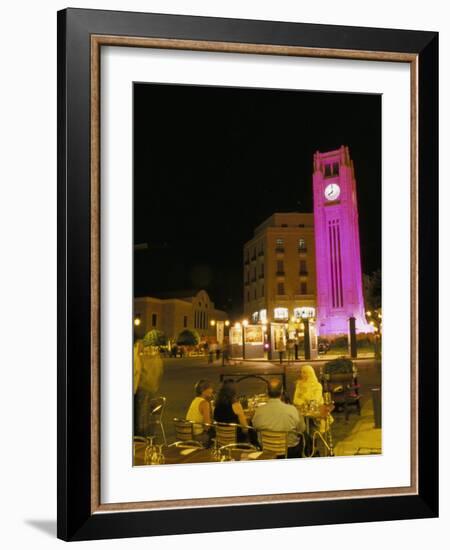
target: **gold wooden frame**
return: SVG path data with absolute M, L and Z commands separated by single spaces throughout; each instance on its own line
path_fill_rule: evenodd
M 418 495 L 418 294 L 418 75 L 419 67 L 417 54 L 286 46 L 170 39 L 146 38 L 106 35 L 91 35 L 91 206 L 91 394 L 91 513 L 143 510 L 271 503 L 373 497 Z M 351 490 L 227 497 L 104 504 L 100 502 L 100 285 L 100 52 L 102 46 L 132 47 L 251 54 L 366 60 L 408 63 L 410 68 L 411 115 L 410 119 L 411 137 L 410 149 L 411 155 L 411 273 L 411 467 L 411 485 L 407 487 Z

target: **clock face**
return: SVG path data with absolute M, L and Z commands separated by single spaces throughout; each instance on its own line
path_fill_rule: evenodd
M 338 184 L 336 183 L 331 183 L 326 186 L 326 187 L 324 191 L 324 195 L 326 199 L 330 201 L 337 200 L 340 194 L 340 188 Z

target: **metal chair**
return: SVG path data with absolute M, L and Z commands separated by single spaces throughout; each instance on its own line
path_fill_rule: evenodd
M 214 422 L 213 426 L 215 430 L 215 438 L 218 446 L 225 446 L 231 444 L 237 443 L 237 430 L 240 425 L 233 423 L 228 423 Z
M 175 436 L 178 441 L 193 441 L 195 436 L 194 435 L 194 429 L 195 423 L 185 419 L 174 418 L 173 420 L 175 431 Z
M 163 416 L 165 408 L 166 402 L 166 398 L 162 396 L 155 398 L 150 401 L 149 414 L 150 415 L 149 424 L 152 425 L 159 426 L 163 437 L 164 444 L 167 444 L 163 421 Z
M 134 436 L 133 441 L 133 458 L 135 458 L 136 454 L 136 447 L 139 445 L 143 445 L 147 446 L 148 444 L 148 439 L 144 437 L 140 436 Z
M 283 456 L 281 457 L 287 458 L 288 452 L 288 445 L 287 438 L 288 432 L 285 432 L 266 430 L 259 431 L 262 449 L 273 453 L 278 456 Z

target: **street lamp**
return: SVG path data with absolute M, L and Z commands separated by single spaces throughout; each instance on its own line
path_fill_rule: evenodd
M 136 326 L 140 326 L 141 322 L 141 320 L 139 316 L 136 316 L 134 320 L 134 325 Z
M 380 350 L 380 346 L 382 329 L 382 314 L 380 309 L 372 311 L 366 311 L 366 318 L 370 319 L 369 324 L 373 327 L 374 335 L 374 353 L 377 360 L 381 358 Z
M 248 320 L 246 319 L 245 318 L 242 322 L 242 344 L 243 360 L 245 360 L 245 330 L 248 325 Z

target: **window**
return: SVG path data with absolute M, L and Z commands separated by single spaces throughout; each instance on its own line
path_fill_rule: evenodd
M 257 296 L 257 291 L 255 286 L 254 291 L 254 300 L 256 300 Z
M 283 260 L 277 260 L 276 267 L 277 274 L 284 274 L 284 264 Z
M 333 175 L 338 175 L 339 173 L 339 164 L 340 163 L 336 162 L 334 163 L 333 164 L 333 170 L 332 168 Z
M 188 324 L 188 317 L 185 315 L 183 318 L 183 327 L 186 328 Z
M 300 294 L 302 295 L 306 295 L 307 293 L 307 283 L 305 282 L 301 282 L 300 285 Z
M 277 284 L 277 294 L 280 295 L 284 295 L 285 293 L 284 283 L 281 282 Z
M 157 315 L 158 314 L 154 313 L 152 315 L 152 326 L 155 327 L 157 326 Z
M 264 277 L 264 264 L 261 264 L 260 267 L 260 277 Z
M 306 250 L 306 243 L 304 238 L 300 238 L 298 241 L 298 249 L 303 251 Z
M 246 295 L 247 297 L 247 302 L 251 301 L 250 300 L 250 293 L 248 290 Z
M 261 297 L 264 297 L 264 284 L 262 284 L 261 287 Z
M 277 238 L 276 241 L 276 251 L 280 251 L 280 252 L 284 251 L 284 239 L 280 238 Z
M 281 224 L 281 227 L 288 227 L 288 224 Z
M 330 164 L 326 164 L 325 167 L 325 171 L 324 175 L 327 177 L 331 176 L 331 166 Z
M 267 321 L 267 310 L 265 309 L 261 309 L 259 313 L 259 318 L 262 323 L 266 323 Z
M 308 271 L 307 269 L 307 265 L 305 260 L 300 260 L 299 273 L 301 275 L 307 275 Z

